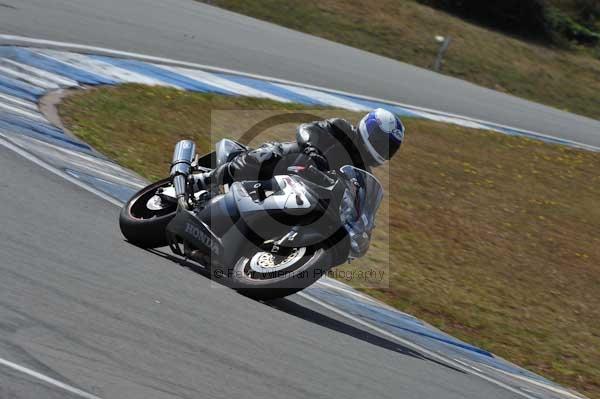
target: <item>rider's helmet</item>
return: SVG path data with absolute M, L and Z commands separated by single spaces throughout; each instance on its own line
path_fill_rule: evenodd
M 361 142 L 365 155 L 370 166 L 377 166 L 382 164 L 387 160 L 391 159 L 400 147 L 404 138 L 404 133 L 405 129 L 400 119 L 393 113 L 380 107 L 368 113 L 358 124 L 359 141 Z

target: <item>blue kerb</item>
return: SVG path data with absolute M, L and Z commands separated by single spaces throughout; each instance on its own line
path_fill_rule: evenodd
M 310 288 L 310 292 L 325 299 L 328 303 L 334 303 L 344 310 L 352 309 L 351 313 L 356 316 L 368 319 L 380 325 L 384 325 L 388 328 L 401 330 L 453 346 L 489 357 L 494 357 L 491 353 L 480 348 L 465 343 L 455 339 L 448 335 L 440 333 L 428 328 L 419 319 L 404 317 L 397 317 L 402 315 L 385 309 L 384 308 L 338 295 L 336 293 L 318 288 Z
M 383 108 L 388 110 L 400 116 L 409 117 L 419 117 L 421 116 L 413 112 L 408 109 L 395 105 L 389 103 L 363 99 L 348 95 L 343 95 L 335 94 L 342 98 L 365 106 L 372 109 Z
M 187 90 L 199 92 L 210 92 L 228 95 L 239 95 L 222 88 L 194 79 L 188 77 L 176 72 L 162 68 L 158 66 L 140 61 L 119 59 L 112 57 L 94 55 L 89 57 L 106 62 L 118 67 L 147 76 L 166 83 L 180 87 Z
M 17 80 L 5 77 L 0 74 L 0 92 L 2 92 L 19 98 L 35 102 L 35 101 L 46 92 L 42 89 Z
M 6 131 L 42 139 L 44 141 L 57 144 L 65 144 L 87 152 L 91 151 L 91 149 L 88 145 L 70 138 L 61 131 L 43 122 L 37 122 L 25 117 L 21 117 L 8 113 L 0 112 L 0 127 Z
M 137 189 L 127 187 L 120 184 L 105 180 L 89 174 L 66 168 L 65 172 L 70 175 L 89 184 L 102 192 L 111 196 L 123 202 L 127 202 L 137 190 Z
M 83 84 L 94 85 L 102 85 L 100 84 L 112 85 L 118 82 L 109 78 L 80 69 L 51 58 L 34 52 L 27 49 L 11 46 L 6 47 L 0 47 L 0 57 L 4 57 L 22 63 L 69 78 Z
M 306 105 L 325 106 L 327 105 L 313 98 L 296 93 L 267 81 L 245 77 L 226 74 L 215 74 L 215 75 L 233 82 L 247 86 L 255 89 L 264 92 L 298 103 Z

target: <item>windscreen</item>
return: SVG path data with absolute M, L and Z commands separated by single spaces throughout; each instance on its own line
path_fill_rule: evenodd
M 349 234 L 351 241 L 352 257 L 361 257 L 368 249 L 371 232 L 374 227 L 375 216 L 383 197 L 383 190 L 381 185 L 375 176 L 361 169 L 349 165 L 345 165 L 340 170 L 340 177 L 346 187 L 340 209 L 340 214 L 341 220 Z

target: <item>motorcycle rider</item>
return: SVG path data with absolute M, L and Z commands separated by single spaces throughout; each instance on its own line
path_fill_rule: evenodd
M 197 182 L 200 187 L 210 184 L 228 183 L 239 180 L 266 180 L 277 174 L 286 174 L 289 166 L 314 164 L 322 172 L 336 170 L 345 165 L 351 165 L 367 171 L 382 164 L 393 157 L 403 142 L 405 129 L 399 117 L 387 110 L 379 108 L 370 112 L 363 117 L 356 128 L 344 119 L 336 118 L 302 124 L 298 127 L 295 142 L 280 143 L 268 142 L 257 148 L 242 152 L 233 159 L 202 178 Z

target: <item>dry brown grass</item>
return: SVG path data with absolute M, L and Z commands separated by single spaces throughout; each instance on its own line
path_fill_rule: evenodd
M 379 214 L 379 226 L 368 260 L 384 270 L 390 260 L 389 288 L 363 288 L 367 293 L 423 319 L 460 338 L 490 350 L 516 363 L 596 398 L 600 398 L 600 184 L 600 155 L 524 139 L 420 120 L 406 120 L 407 140 L 400 153 L 389 165 L 389 170 L 376 171 L 386 184 L 389 206 Z M 303 110 L 302 106 L 282 104 L 265 100 L 185 93 L 169 89 L 125 86 L 121 88 L 92 90 L 69 98 L 60 107 L 62 118 L 76 134 L 122 164 L 153 180 L 166 174 L 174 141 L 184 137 L 192 138 L 208 149 L 211 109 L 241 110 L 214 135 L 224 137 L 238 125 L 244 125 L 253 114 L 243 110 Z M 268 137 L 291 139 L 291 126 L 280 126 L 268 133 Z M 326 116 L 342 115 L 356 122 L 358 115 L 344 111 L 325 109 Z M 386 253 L 388 239 L 392 252 Z

